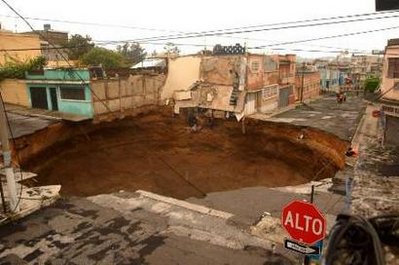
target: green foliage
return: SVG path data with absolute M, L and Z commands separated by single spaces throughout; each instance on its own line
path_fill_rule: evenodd
M 26 61 L 25 62 L 21 62 L 17 61 L 7 62 L 3 65 L 0 65 L 0 81 L 5 79 L 7 78 L 20 79 L 24 79 L 25 77 L 25 72 L 30 71 L 43 69 L 47 62 L 45 58 L 40 56 Z
M 70 60 L 76 60 L 83 56 L 83 55 L 87 53 L 92 49 L 94 48 L 94 44 L 90 41 L 92 41 L 91 37 L 87 35 L 84 37 L 78 34 L 76 34 L 71 36 L 66 45 L 67 48 L 68 46 L 67 53 Z
M 105 68 L 114 68 L 123 67 L 125 66 L 124 61 L 124 59 L 122 55 L 114 51 L 103 48 L 97 47 L 92 48 L 88 53 L 84 54 L 81 58 L 82 63 L 86 65 L 101 65 Z
M 147 53 L 146 53 L 144 48 L 141 47 L 139 43 L 135 43 L 129 44 L 130 43 L 126 43 L 123 45 L 119 45 L 117 48 L 118 53 L 122 55 L 125 59 L 125 63 L 130 65 L 134 65 L 142 61 L 146 58 Z
M 180 53 L 180 49 L 173 43 L 169 42 L 165 44 L 164 49 L 167 55 L 179 55 Z
M 369 78 L 365 80 L 365 90 L 369 92 L 374 92 L 379 86 L 380 82 L 379 78 L 376 78 L 372 77 L 374 78 Z

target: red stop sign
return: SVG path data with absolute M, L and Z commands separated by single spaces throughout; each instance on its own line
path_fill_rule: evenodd
M 291 202 L 284 207 L 282 213 L 282 225 L 293 239 L 306 243 L 311 245 L 320 240 L 324 239 L 326 231 L 326 221 L 324 217 L 316 207 L 312 204 L 302 201 L 297 200 Z

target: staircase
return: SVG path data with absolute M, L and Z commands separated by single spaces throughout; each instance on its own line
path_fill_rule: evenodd
M 230 99 L 229 104 L 235 106 L 237 105 L 237 103 L 240 91 L 238 89 L 234 87 L 232 91 Z

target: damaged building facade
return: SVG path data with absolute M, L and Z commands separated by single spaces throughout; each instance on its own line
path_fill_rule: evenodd
M 244 116 L 259 112 L 271 112 L 280 107 L 284 107 L 294 103 L 295 67 L 296 55 L 270 55 L 252 54 L 244 52 L 240 54 L 222 53 L 210 55 L 195 55 L 178 57 L 169 60 L 168 74 L 165 85 L 161 94 L 161 99 L 174 104 L 175 113 L 179 113 L 181 108 L 199 108 L 211 110 L 216 113 L 228 115 L 234 114 L 239 121 Z

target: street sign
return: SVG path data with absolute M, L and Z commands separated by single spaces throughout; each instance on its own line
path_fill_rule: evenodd
M 284 244 L 286 249 L 292 250 L 298 252 L 302 254 L 309 255 L 316 255 L 320 254 L 320 250 L 318 247 L 314 246 L 309 246 L 298 243 L 298 242 L 286 239 L 285 238 Z
M 324 217 L 316 207 L 315 205 L 303 201 L 295 200 L 286 205 L 283 209 L 282 214 L 282 225 L 293 239 L 311 245 L 320 240 L 324 239 L 326 232 L 326 221 Z

